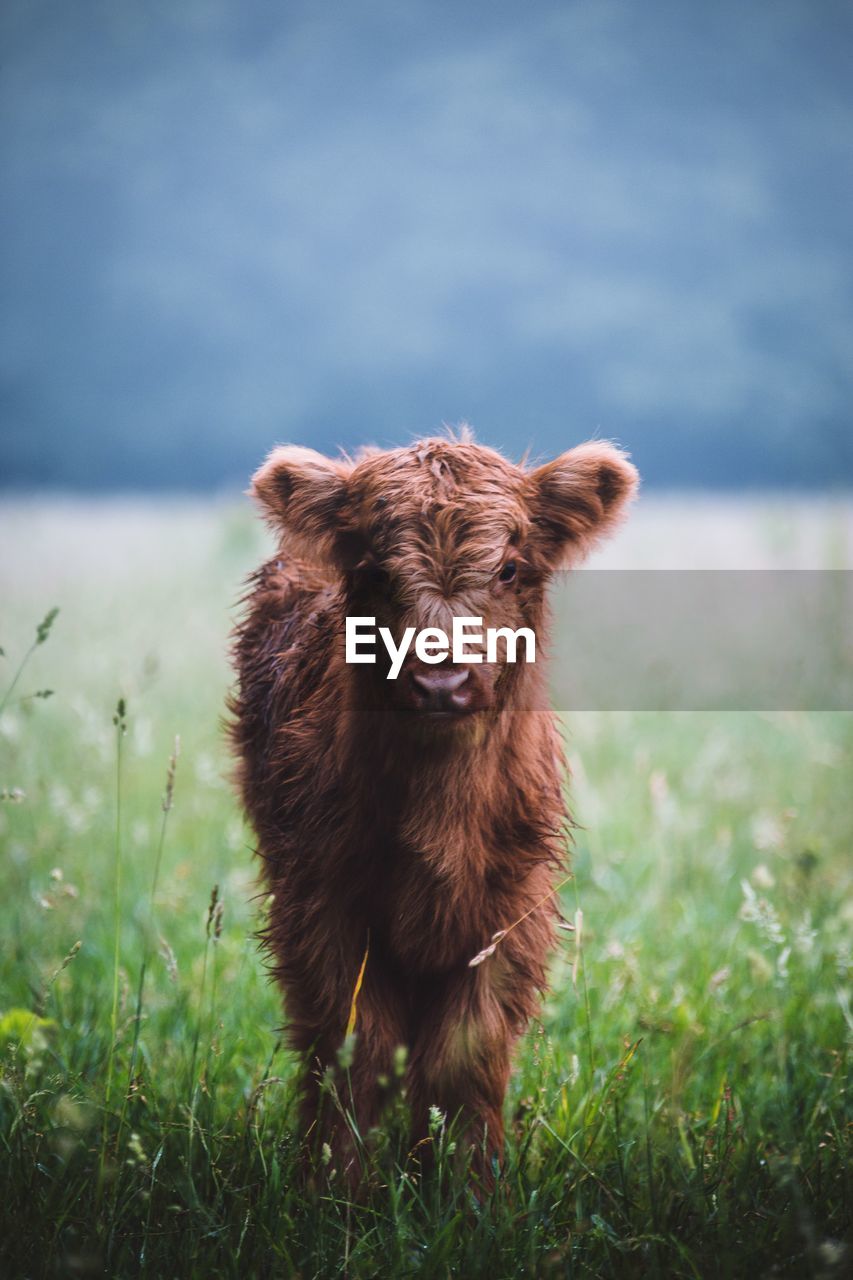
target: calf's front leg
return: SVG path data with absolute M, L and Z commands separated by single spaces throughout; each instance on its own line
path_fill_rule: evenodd
M 437 1106 L 450 1122 L 456 1122 L 463 1154 L 471 1153 L 472 1167 L 487 1188 L 493 1184 L 495 1166 L 502 1160 L 504 1139 L 503 1104 L 509 1079 L 511 1050 L 517 1034 L 510 1015 L 498 995 L 489 971 L 465 969 L 462 973 L 444 978 L 427 1003 L 410 1059 L 407 1084 L 412 1113 L 412 1144 L 424 1165 L 430 1163 L 429 1122 L 430 1107 Z
M 302 1126 L 315 1160 L 326 1143 L 331 1153 L 330 1169 L 338 1169 L 352 1190 L 362 1181 L 362 1145 L 372 1127 L 378 1125 L 391 1095 L 395 1054 L 404 1037 L 402 1013 L 396 991 L 368 968 L 356 1004 L 355 1036 L 352 1045 L 346 1044 L 346 1028 L 352 1003 L 342 1004 L 333 1018 L 316 1019 L 316 1032 L 313 1036 L 309 1018 L 301 1029 L 300 1040 L 306 1058 L 302 1082 Z

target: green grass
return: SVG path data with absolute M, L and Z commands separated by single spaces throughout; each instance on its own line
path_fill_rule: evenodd
M 221 731 L 229 611 L 244 571 L 262 555 L 261 533 L 230 506 L 68 505 L 0 508 L 3 540 L 0 700 L 50 607 L 61 607 L 50 634 L 34 651 L 0 719 L 0 827 L 0 1213 L 0 1274 L 4 1276 L 552 1276 L 843 1276 L 849 1263 L 849 1062 L 853 717 L 842 714 L 586 713 L 570 717 L 568 736 L 578 833 L 565 913 L 583 912 L 581 948 L 567 935 L 540 1022 L 523 1041 L 509 1095 L 507 1165 L 495 1196 L 480 1203 L 448 1154 L 454 1135 L 437 1121 L 438 1173 L 422 1186 L 408 1175 L 401 1116 L 393 1116 L 377 1143 L 371 1194 L 352 1205 L 335 1179 L 310 1195 L 301 1184 L 293 1129 L 294 1061 L 280 1043 L 281 1008 L 252 936 L 260 921 L 250 841 L 227 781 L 228 762 Z M 162 807 L 176 734 L 181 740 L 171 807 Z M 768 520 L 743 517 L 758 543 Z

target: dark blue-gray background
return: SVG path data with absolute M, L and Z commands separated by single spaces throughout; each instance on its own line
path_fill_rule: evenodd
M 848 486 L 853 480 L 853 7 L 848 0 L 580 0 L 576 2 L 194 0 L 3 0 L 0 16 L 2 331 L 0 346 L 0 480 L 6 487 L 195 488 L 240 484 L 274 440 L 297 440 L 328 450 L 370 441 L 385 445 L 467 418 L 484 441 L 546 456 L 592 434 L 618 438 L 632 450 L 648 484 Z

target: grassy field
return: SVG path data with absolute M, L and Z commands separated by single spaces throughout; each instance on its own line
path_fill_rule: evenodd
M 0 1275 L 202 1277 L 816 1276 L 848 1275 L 851 1208 L 849 1090 L 853 716 L 837 713 L 590 713 L 568 717 L 567 738 L 578 832 L 564 910 L 584 923 L 554 960 L 552 991 L 521 1049 L 508 1103 L 509 1139 L 505 1173 L 494 1196 L 480 1204 L 448 1157 L 453 1130 L 436 1117 L 437 1175 L 423 1186 L 410 1176 L 400 1117 L 393 1117 L 377 1146 L 372 1192 L 352 1205 L 334 1179 L 312 1196 L 300 1186 L 292 1127 L 294 1062 L 280 1042 L 281 1009 L 252 936 L 260 921 L 250 838 L 229 787 L 221 721 L 228 674 L 224 649 L 241 577 L 263 552 L 263 536 L 248 511 L 226 504 L 55 504 L 0 506 L 0 702 L 32 643 L 36 645 L 0 716 L 0 1163 Z M 648 503 L 605 564 L 849 566 L 851 519 L 849 507 Z M 48 635 L 36 627 L 57 606 Z

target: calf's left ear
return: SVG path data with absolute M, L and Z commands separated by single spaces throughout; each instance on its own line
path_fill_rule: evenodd
M 569 567 L 584 558 L 600 540 L 612 533 L 624 517 L 629 503 L 636 493 L 639 481 L 638 472 L 625 453 L 608 442 L 590 440 L 531 472 L 528 478 L 528 499 L 537 541 L 543 557 L 550 568 Z
M 285 445 L 274 449 L 253 477 L 250 492 L 262 504 L 267 520 L 281 537 L 285 547 L 302 558 L 315 563 L 333 559 L 341 530 L 341 518 L 348 496 L 348 479 L 352 464 L 343 459 L 330 459 L 310 449 L 294 445 Z

